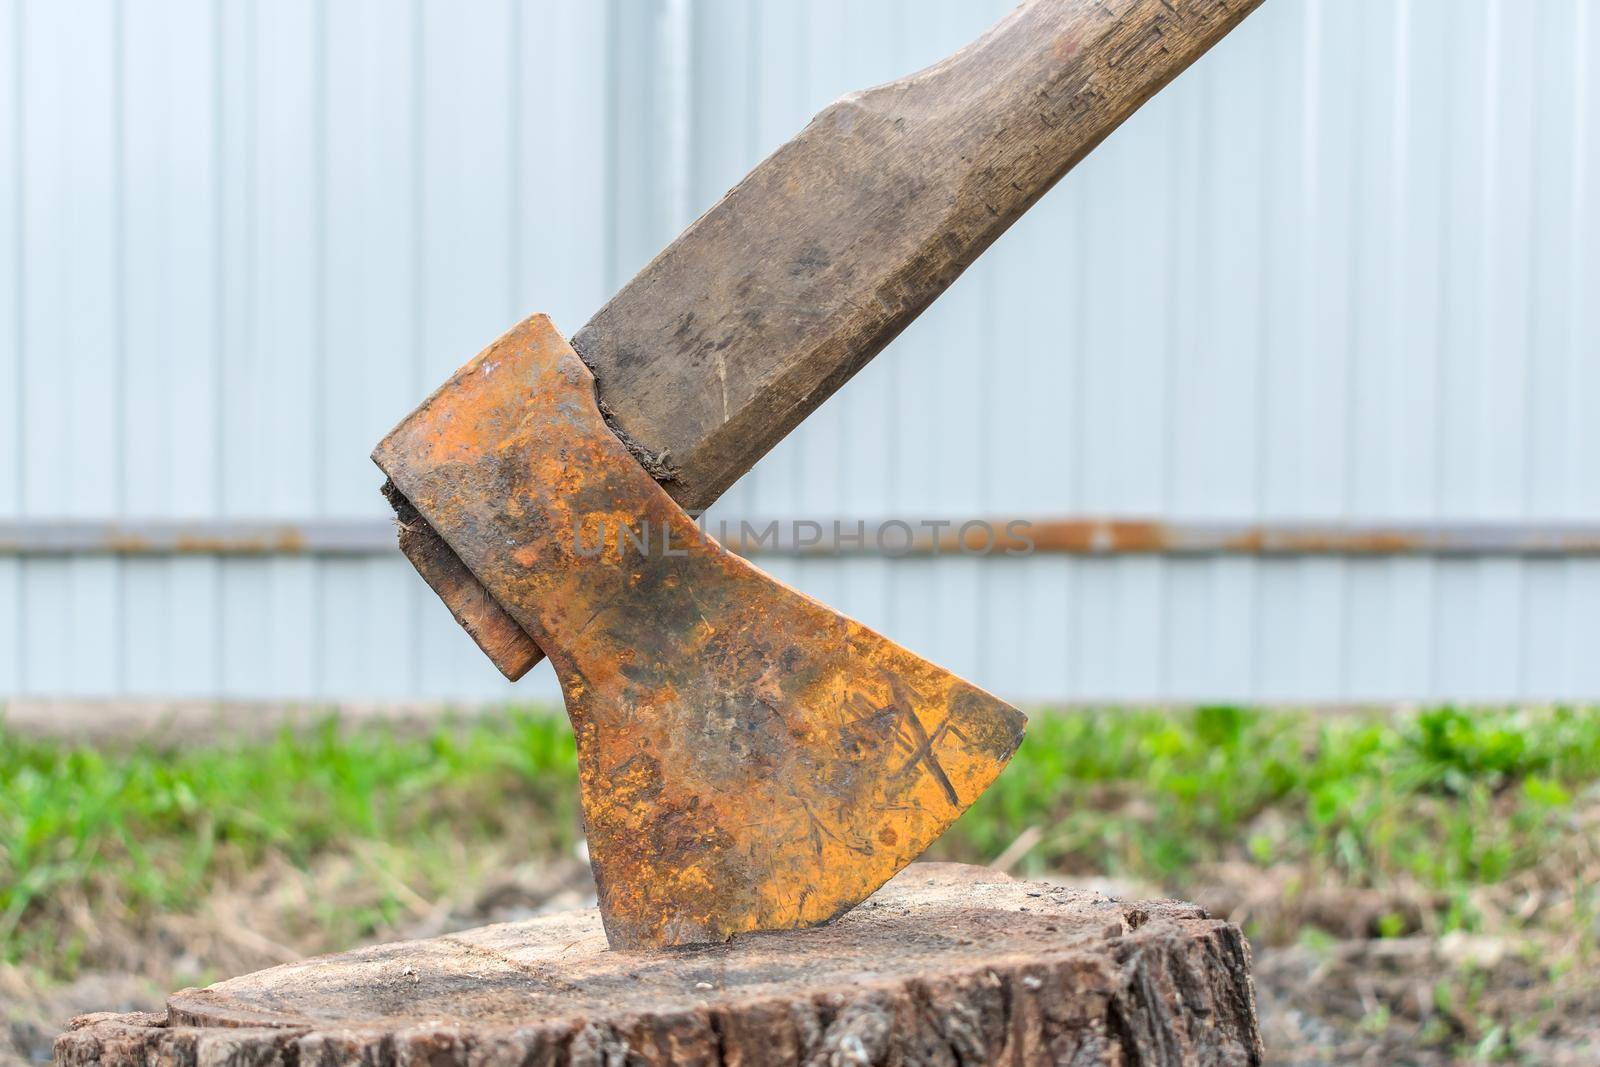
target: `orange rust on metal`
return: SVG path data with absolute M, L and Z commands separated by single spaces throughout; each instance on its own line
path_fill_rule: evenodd
M 399 547 L 421 576 L 450 610 L 453 617 L 509 681 L 516 682 L 543 659 L 543 652 L 494 599 L 390 481 L 381 488 L 397 517 Z
M 742 556 L 785 555 L 879 554 L 894 557 L 965 553 L 994 556 L 1041 554 L 1090 555 L 1155 554 L 1234 554 L 1268 556 L 1330 555 L 1391 556 L 1412 554 L 1463 555 L 1600 555 L 1600 535 L 1589 525 L 1463 524 L 1376 525 L 1313 523 L 1168 522 L 1137 519 L 1011 518 L 923 520 L 919 525 L 897 522 L 902 534 L 874 547 L 873 529 L 886 530 L 892 523 L 841 523 L 849 540 L 831 541 L 822 536 L 797 545 L 776 532 L 780 521 L 724 523 L 715 530 L 723 545 Z
M 374 457 L 407 499 L 550 658 L 561 683 L 578 745 L 583 812 L 605 928 L 614 947 L 643 947 L 719 941 L 741 932 L 821 924 L 849 910 L 922 852 L 993 780 L 1020 744 L 1025 720 L 1014 708 L 774 579 L 705 536 L 608 429 L 597 406 L 592 375 L 545 316 L 522 322 L 460 371 L 379 446 Z
M 1360 530 L 1340 531 L 1277 529 L 1253 527 L 1227 539 L 1223 550 L 1256 554 L 1313 554 L 1398 555 L 1433 549 L 1439 539 L 1419 536 L 1396 530 Z
M 285 529 L 273 535 L 243 539 L 232 539 L 198 536 L 180 536 L 175 539 L 174 550 L 177 554 L 225 554 L 234 555 L 299 554 L 305 549 L 305 538 L 294 529 Z
M 1146 552 L 1159 551 L 1163 545 L 1165 530 L 1159 523 L 1136 521 L 1067 521 L 1042 524 L 1028 531 L 1036 551 L 1085 553 L 1098 552 Z
M 113 554 L 137 554 L 147 551 L 149 547 L 148 539 L 133 535 L 112 534 L 104 538 L 103 544 L 105 552 Z
M 224 523 L 225 529 L 210 528 L 203 520 L 195 523 L 139 523 L 130 528 L 120 525 L 47 523 L 45 532 L 26 541 L 0 537 L 0 553 L 146 555 L 293 555 L 315 550 L 305 532 L 293 524 L 248 524 L 246 533 L 232 528 L 241 524 Z
M 1300 530 L 1292 528 L 1251 525 L 1214 535 L 1202 526 L 1189 526 L 1156 521 L 1083 519 L 1029 521 L 1024 528 L 1025 538 L 1012 534 L 1010 524 L 996 523 L 996 546 L 1003 551 L 1030 543 L 1034 552 L 1068 554 L 1134 554 L 1208 552 L 1256 554 L 1398 554 L 1432 547 L 1419 538 L 1395 530 L 1343 530 L 1325 527 Z

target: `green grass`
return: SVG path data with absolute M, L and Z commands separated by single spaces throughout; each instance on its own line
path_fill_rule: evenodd
M 380 728 L 341 731 L 331 719 L 312 732 L 283 732 L 265 743 L 238 742 L 164 750 L 143 747 L 104 750 L 52 741 L 27 740 L 0 730 L 0 962 L 48 963 L 61 975 L 73 970 L 73 944 L 62 943 L 61 898 L 132 914 L 188 910 L 219 877 L 238 876 L 272 856 L 302 867 L 329 853 L 357 851 L 363 843 L 382 843 L 384 869 L 373 874 L 403 885 L 414 872 L 435 887 L 449 881 L 451 856 L 462 841 L 514 837 L 535 854 L 569 846 L 577 832 L 575 759 L 565 720 L 526 711 L 463 726 L 444 725 L 424 735 Z M 379 914 L 354 921 L 355 936 L 378 925 L 400 906 L 399 891 L 380 897 Z M 327 916 L 351 927 L 350 916 Z
M 1100 711 L 1033 715 L 1027 741 L 1006 774 L 937 847 L 944 856 L 987 862 L 1031 826 L 1042 834 L 1023 866 L 1144 878 L 1180 890 L 1197 865 L 1221 859 L 1306 866 L 1340 885 L 1382 885 L 1397 878 L 1450 893 L 1526 870 L 1572 830 L 1573 812 L 1600 784 L 1600 710 L 1432 710 L 1417 715 L 1328 716 L 1209 707 L 1182 713 Z M 532 853 L 569 847 L 577 834 L 575 768 L 569 731 L 560 716 L 514 711 L 465 724 L 446 724 L 423 734 L 375 727 L 284 733 L 267 742 L 234 741 L 168 750 L 139 747 L 106 750 L 0 733 L 0 959 L 70 976 L 77 963 L 62 900 L 133 916 L 192 909 L 208 890 L 270 859 L 300 866 L 381 846 L 385 877 L 430 888 L 449 884 L 463 842 L 511 839 Z M 370 904 L 379 913 L 343 922 L 348 939 L 382 927 L 405 893 Z M 1471 924 L 1466 910 L 1449 921 Z
M 1414 715 L 1323 716 L 1213 706 L 1182 714 L 1142 711 L 1035 716 L 1017 761 L 954 830 L 950 847 L 965 856 L 993 855 L 1029 825 L 1046 831 L 1028 859 L 1034 867 L 1101 872 L 1180 885 L 1196 863 L 1237 856 L 1259 864 L 1306 864 L 1344 885 L 1377 885 L 1404 875 L 1427 888 L 1446 890 L 1500 880 L 1534 863 L 1548 846 L 1569 830 L 1573 798 L 1600 782 L 1600 709 L 1492 710 L 1433 709 Z

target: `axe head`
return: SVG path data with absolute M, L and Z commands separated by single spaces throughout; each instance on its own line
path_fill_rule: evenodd
M 516 326 L 452 378 L 380 444 L 373 457 L 408 500 L 551 661 L 558 675 L 578 745 L 583 814 L 605 928 L 614 948 L 717 942 L 740 932 L 794 928 L 830 921 L 860 902 L 925 849 L 990 784 L 1020 744 L 1025 720 L 1017 710 L 728 553 L 667 495 L 609 430 L 598 408 L 591 372 L 543 315 Z

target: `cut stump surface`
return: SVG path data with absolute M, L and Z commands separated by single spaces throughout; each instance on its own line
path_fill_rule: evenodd
M 388 944 L 286 965 L 170 996 L 165 1013 L 85 1016 L 56 1042 L 57 1064 L 129 1067 L 169 1063 L 299 1067 L 343 1063 L 478 1067 L 705 1065 L 1255 1064 L 1261 1057 L 1246 941 L 1238 929 L 1189 904 L 1171 901 L 1121 902 L 1095 892 L 1013 880 L 981 868 L 917 863 L 833 925 L 794 932 L 745 935 L 713 948 L 611 952 L 595 910 L 554 915 L 426 940 Z

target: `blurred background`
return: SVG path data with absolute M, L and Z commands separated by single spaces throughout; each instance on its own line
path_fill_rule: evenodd
M 1157 519 L 1179 540 L 1219 524 L 1351 538 L 1329 551 L 1265 555 L 1242 550 L 989 559 L 761 558 L 762 566 L 997 692 L 1020 700 L 1487 700 L 1600 696 L 1600 422 L 1588 408 L 1600 391 L 1600 10 L 1586 0 L 1274 0 L 1139 112 L 998 243 L 938 304 L 723 499 L 716 514 L 734 518 Z M 555 695 L 548 668 L 508 688 L 398 555 L 368 450 L 415 402 L 517 318 L 544 309 L 569 333 L 691 219 L 836 95 L 915 70 L 970 40 L 1009 5 L 996 2 L 644 0 L 574 3 L 0 1 L 0 623 L 0 695 L 454 700 Z
M 758 564 L 1030 710 L 1029 737 L 1007 771 L 932 854 L 1120 894 L 1190 898 L 1246 930 L 1272 1063 L 1600 1063 L 1600 418 L 1600 1 L 1585 0 L 1270 0 L 1107 140 L 898 340 L 725 496 L 713 516 L 737 520 L 1151 521 L 1164 551 L 990 558 L 759 555 Z M 79 1011 L 159 1008 L 167 991 L 354 944 L 423 936 L 590 903 L 572 740 L 547 667 L 508 687 L 399 555 L 368 450 L 421 398 L 509 324 L 542 309 L 570 334 L 681 228 L 838 94 L 908 73 L 964 44 L 1004 12 L 1005 0 L 0 0 L 0 1067 L 49 1059 L 51 1038 Z

